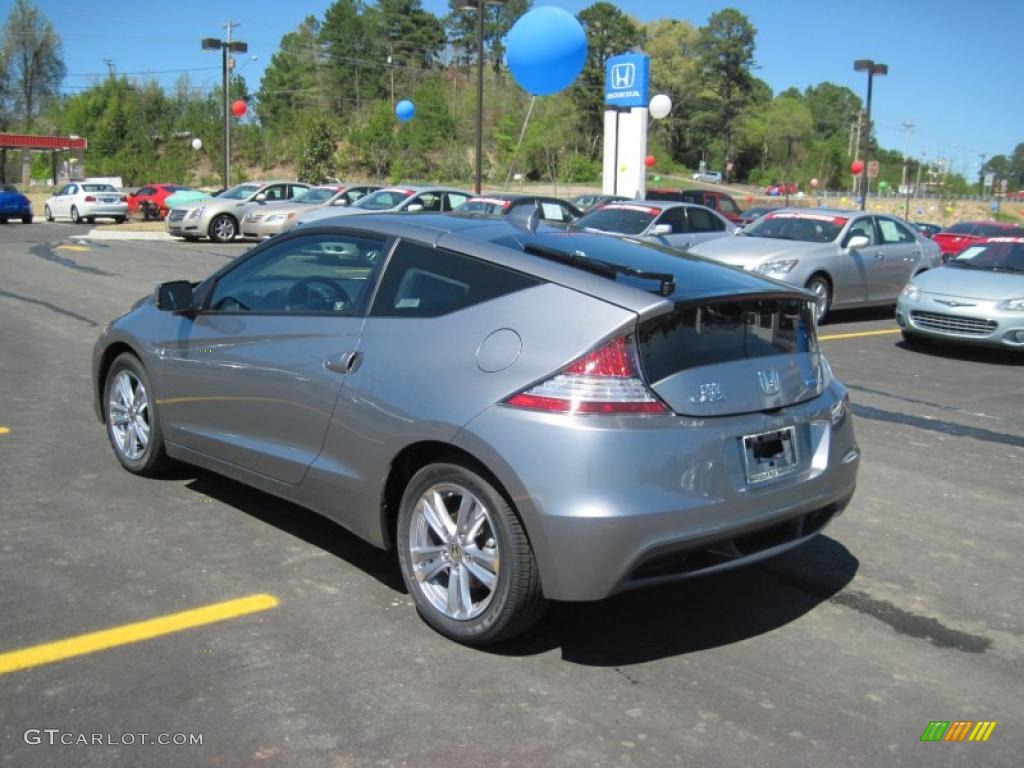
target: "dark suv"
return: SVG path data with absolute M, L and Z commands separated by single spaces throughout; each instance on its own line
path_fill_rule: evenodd
M 691 203 L 705 206 L 714 210 L 734 223 L 740 223 L 740 216 L 742 212 L 731 196 L 725 193 L 715 190 L 691 189 L 662 188 L 647 190 L 645 200 L 664 200 Z

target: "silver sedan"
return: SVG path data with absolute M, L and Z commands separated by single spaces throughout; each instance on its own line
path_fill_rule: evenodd
M 270 204 L 260 207 L 250 207 L 241 222 L 241 233 L 243 237 L 260 239 L 274 236 L 287 231 L 294 227 L 302 215 L 318 209 L 327 209 L 334 212 L 357 201 L 380 187 L 372 185 L 332 185 L 313 187 L 297 194 L 293 199 Z
M 958 342 L 1024 350 L 1024 237 L 998 237 L 988 239 L 970 247 L 943 267 L 916 277 L 906 285 L 897 304 L 896 317 L 907 343 L 914 344 L 930 339 L 944 339 Z
M 592 210 L 575 222 L 573 229 L 624 235 L 682 250 L 686 250 L 697 244 L 733 233 L 736 229 L 734 224 L 705 206 L 667 201 L 646 201 L 613 202 Z
M 836 309 L 894 304 L 909 278 L 941 264 L 938 245 L 917 233 L 909 224 L 895 217 L 867 212 L 818 209 L 784 209 L 767 214 L 732 238 L 722 238 L 696 247 L 693 252 L 701 256 L 760 273 L 809 290 L 817 296 L 819 321 L 831 309 Z

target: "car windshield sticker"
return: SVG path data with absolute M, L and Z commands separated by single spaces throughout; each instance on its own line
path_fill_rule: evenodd
M 652 216 L 657 215 L 661 209 L 644 206 L 627 204 L 609 204 L 602 207 L 605 210 L 629 210 L 647 213 Z
M 771 213 L 766 216 L 767 219 L 799 219 L 829 222 L 842 227 L 849 220 L 843 217 L 820 214 L 796 212 L 786 212 L 784 213 Z

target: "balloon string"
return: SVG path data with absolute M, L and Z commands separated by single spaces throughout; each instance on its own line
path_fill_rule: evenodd
M 524 138 L 536 98 L 535 94 L 531 99 L 529 106 L 520 134 L 519 138 L 511 159 L 509 168 L 504 187 L 507 191 L 510 182 L 514 167 L 515 160 Z

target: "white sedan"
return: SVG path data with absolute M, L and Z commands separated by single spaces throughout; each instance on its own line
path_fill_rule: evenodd
M 45 220 L 68 219 L 75 224 L 84 220 L 91 224 L 99 217 L 113 218 L 118 224 L 125 221 L 128 214 L 128 206 L 125 196 L 115 187 L 107 183 L 77 182 L 69 182 L 46 201 L 44 209 Z

